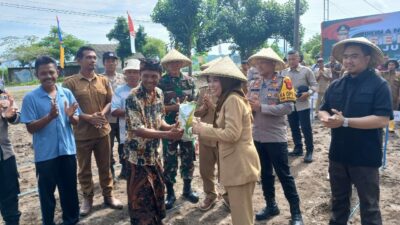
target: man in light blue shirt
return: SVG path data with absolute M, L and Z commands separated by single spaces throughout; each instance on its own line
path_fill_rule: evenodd
M 120 143 L 118 147 L 119 159 L 122 166 L 120 175 L 119 176 L 120 179 L 127 179 L 127 166 L 123 157 L 123 148 L 125 140 L 125 103 L 126 99 L 129 95 L 131 93 L 131 89 L 136 87 L 139 83 L 140 79 L 140 61 L 136 59 L 132 59 L 127 61 L 126 67 L 123 70 L 126 83 L 125 85 L 120 86 L 116 89 L 114 94 L 112 98 L 111 111 L 111 115 L 119 118 L 119 131 Z
M 38 182 L 39 196 L 42 213 L 42 221 L 43 225 L 54 225 L 54 213 L 56 202 L 55 203 L 54 193 L 56 186 L 59 191 L 61 206 L 63 213 L 63 224 L 76 224 L 79 220 L 79 204 L 77 192 L 77 180 L 76 147 L 71 124 L 78 124 L 78 105 L 71 91 L 56 84 L 58 73 L 55 59 L 45 56 L 40 56 L 35 63 L 35 69 L 36 75 L 42 85 L 24 96 L 21 113 L 21 122 L 26 124 L 27 129 L 33 136 L 33 146 L 35 157 L 36 174 Z

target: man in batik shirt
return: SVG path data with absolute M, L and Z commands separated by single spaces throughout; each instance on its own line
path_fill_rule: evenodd
M 129 163 L 130 171 L 127 186 L 129 212 L 132 225 L 162 225 L 162 220 L 166 215 L 165 211 L 163 171 L 161 165 L 158 150 L 161 138 L 165 139 L 176 140 L 180 139 L 183 134 L 183 130 L 177 128 L 178 124 L 168 125 L 164 120 L 165 113 L 164 108 L 164 97 L 162 91 L 157 86 L 160 79 L 162 70 L 159 62 L 151 60 L 143 60 L 140 71 L 141 77 L 141 84 L 132 90 L 132 94 L 126 99 L 126 126 L 127 136 L 125 142 L 125 155 Z

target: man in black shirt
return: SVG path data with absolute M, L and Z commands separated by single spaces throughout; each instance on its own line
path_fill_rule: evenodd
M 356 187 L 360 201 L 361 223 L 371 225 L 382 225 L 382 221 L 379 206 L 379 168 L 382 163 L 382 128 L 386 126 L 393 115 L 390 90 L 386 81 L 375 73 L 374 68 L 383 62 L 383 52 L 375 45 L 364 38 L 352 38 L 338 42 L 333 48 L 333 55 L 338 61 L 342 61 L 349 75 L 332 82 L 325 94 L 324 101 L 320 109 L 319 117 L 324 126 L 332 129 L 332 135 L 329 153 L 329 169 L 332 198 L 332 213 L 329 225 L 346 225 L 350 212 L 350 203 L 352 184 Z

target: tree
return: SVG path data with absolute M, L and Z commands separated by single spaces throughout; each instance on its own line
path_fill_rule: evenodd
M 294 0 L 290 0 L 282 5 L 281 6 L 281 17 L 279 25 L 280 29 L 278 35 L 279 36 L 283 38 L 287 41 L 288 41 L 291 46 L 293 46 L 294 36 L 294 31 L 293 27 L 294 21 L 294 16 L 295 2 Z M 308 4 L 306 0 L 300 0 L 300 15 L 303 15 L 308 9 Z M 304 36 L 305 28 L 300 24 L 300 47 Z
M 147 37 L 146 39 L 146 43 L 143 47 L 143 49 L 142 53 L 147 57 L 158 57 L 162 58 L 166 53 L 166 43 L 159 39 L 150 37 Z
M 194 46 L 196 42 L 196 38 L 199 32 L 199 27 L 202 22 L 200 10 L 202 5 L 203 0 L 159 0 L 156 5 L 151 16 L 153 21 L 161 24 L 165 26 L 170 33 L 172 38 L 175 43 L 175 48 L 179 49 L 186 55 L 191 59 L 191 51 Z
M 208 51 L 212 47 L 216 45 L 224 42 L 231 41 L 231 37 L 228 32 L 226 27 L 218 25 L 220 15 L 221 17 L 220 11 L 221 5 L 219 5 L 219 0 L 205 0 L 202 5 L 200 11 L 200 15 L 203 21 L 199 25 L 199 31 L 197 36 L 196 45 L 196 51 L 199 53 L 204 53 Z
M 321 35 L 319 34 L 314 34 L 314 35 L 311 39 L 306 42 L 305 43 L 302 47 L 303 52 L 307 54 L 311 57 L 314 58 L 319 55 L 320 55 L 321 51 L 321 45 L 322 47 L 321 39 Z
M 65 54 L 64 52 L 66 61 L 72 61 L 74 58 L 79 48 L 84 45 L 87 44 L 84 40 L 79 39 L 72 35 L 64 32 L 62 32 L 63 43 Z M 52 26 L 49 33 L 46 37 L 42 38 L 38 44 L 38 46 L 43 47 L 49 47 L 49 55 L 56 59 L 58 59 L 60 55 L 59 41 L 58 34 L 58 29 L 56 26 Z
M 130 56 L 132 55 L 131 49 L 130 46 L 130 37 L 127 19 L 124 17 L 118 17 L 114 26 L 106 36 L 109 40 L 113 40 L 113 39 L 118 41 L 118 46 L 116 50 L 117 55 L 121 58 L 121 62 L 123 66 L 124 64 L 124 60 Z M 136 34 L 135 43 L 135 47 L 138 52 L 141 52 L 143 47 L 146 43 L 146 35 L 144 32 L 144 27 L 140 26 L 139 27 L 138 31 Z
M 218 29 L 222 30 L 222 34 L 226 30 L 234 43 L 231 49 L 240 51 L 241 58 L 247 58 L 262 46 L 268 38 L 275 37 L 284 37 L 289 43 L 293 43 L 293 29 L 294 5 L 292 0 L 284 4 L 280 4 L 273 0 L 268 1 L 258 0 L 221 0 L 219 6 L 219 15 L 217 18 Z M 301 11 L 302 15 L 307 8 L 305 1 L 303 0 Z
M 1 45 L 6 47 L 5 53 L 1 56 L 9 60 L 16 60 L 20 62 L 22 66 L 31 66 L 32 62 L 36 59 L 37 56 L 42 55 L 48 55 L 50 52 L 50 48 L 41 46 L 38 43 L 38 37 L 34 36 L 26 36 L 21 38 L 17 37 L 6 37 L 2 39 Z

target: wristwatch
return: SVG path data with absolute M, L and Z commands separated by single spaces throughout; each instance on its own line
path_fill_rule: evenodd
M 342 126 L 344 127 L 348 127 L 349 126 L 349 122 L 348 118 L 344 118 L 344 120 Z

